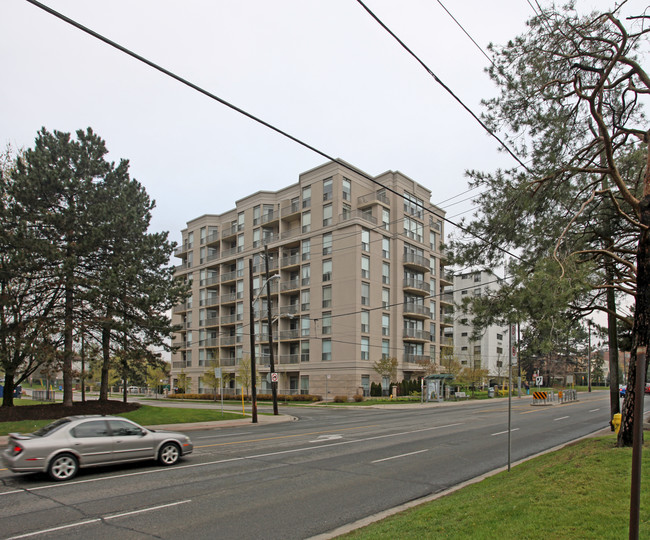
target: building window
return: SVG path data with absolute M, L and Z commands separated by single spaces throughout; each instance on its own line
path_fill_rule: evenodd
M 383 261 L 382 266 L 382 283 L 385 284 L 390 284 L 390 264 Z
M 386 237 L 382 237 L 382 257 L 387 259 L 390 258 L 390 239 Z
M 311 231 L 311 213 L 312 212 L 308 211 L 302 214 L 302 233 L 307 233 Z
M 307 208 L 311 206 L 311 186 L 307 186 L 302 189 L 302 209 Z
M 382 209 L 382 228 L 386 230 L 390 230 L 390 210 L 383 208 Z
M 260 246 L 261 244 L 261 233 L 259 228 L 253 230 L 253 247 L 256 248 Z
M 323 235 L 322 242 L 322 254 L 325 255 L 330 255 L 332 252 L 332 233 L 327 233 Z
M 418 221 L 410 217 L 406 216 L 404 218 L 404 235 L 411 239 L 419 242 L 423 242 L 423 225 Z
M 371 305 L 370 304 L 370 287 L 369 283 L 362 282 L 361 285 L 361 304 L 367 306 Z
M 301 352 L 301 362 L 309 362 L 310 356 L 310 346 L 309 341 L 302 341 L 300 350 Z
M 323 312 L 322 319 L 322 334 L 325 335 L 330 335 L 332 330 L 331 325 L 332 324 L 331 319 L 331 312 Z
M 323 286 L 322 291 L 322 306 L 323 308 L 327 308 L 331 307 L 332 301 L 332 289 L 331 285 L 326 285 L 328 286 Z
M 331 340 L 332 339 L 327 338 L 322 340 L 322 360 L 325 361 L 329 361 L 332 359 Z
M 332 219 L 333 211 L 332 204 L 328 204 L 323 206 L 323 227 L 326 227 L 331 225 L 332 223 Z
M 323 181 L 323 199 L 324 201 L 331 200 L 333 197 L 333 182 L 332 178 L 328 178 Z
M 437 266 L 435 257 L 431 256 L 430 259 L 430 271 L 432 275 L 435 275 L 436 273 L 436 266 Z
M 310 264 L 306 264 L 301 266 L 301 284 L 302 286 L 306 286 L 310 285 Z
M 387 339 L 383 339 L 382 342 L 382 358 L 389 358 L 390 356 L 390 341 Z
M 430 231 L 430 249 L 433 251 L 437 251 L 438 242 L 437 239 L 437 233 L 433 231 Z
M 382 314 L 382 335 L 386 336 L 390 335 L 390 315 L 388 314 Z
M 415 216 L 421 218 L 423 217 L 423 200 L 408 192 L 404 192 L 404 213 Z
M 328 260 L 323 260 L 322 265 L 322 281 L 331 281 L 332 277 L 332 260 L 330 259 L 326 259 Z
M 369 230 L 365 229 L 362 229 L 361 236 L 361 243 L 362 251 L 368 252 L 370 251 L 369 247 L 370 241 L 370 234 Z
M 309 393 L 309 376 L 307 375 L 301 375 L 300 378 L 300 393 L 303 395 L 308 395 Z
M 364 310 L 360 312 L 361 320 L 361 332 L 365 333 L 369 333 L 369 312 Z
M 365 256 L 361 256 L 361 277 L 365 279 L 369 279 L 369 275 L 370 261 L 369 257 Z
M 481 277 L 480 273 L 476 273 L 475 275 L 474 273 L 474 282 L 476 282 L 480 283 L 481 281 Z
M 361 386 L 363 390 L 363 395 L 365 396 L 369 396 L 370 394 L 370 376 L 368 375 L 362 375 L 361 378 Z
M 364 360 L 369 360 L 369 338 L 365 337 L 361 337 L 361 359 Z
M 306 289 L 308 290 L 303 290 L 301 293 L 301 310 L 304 311 L 308 311 L 310 308 L 310 290 Z
M 301 337 L 309 337 L 310 333 L 310 319 L 307 317 L 302 317 L 301 320 Z
M 497 333 L 496 335 L 496 339 L 500 341 L 503 340 L 503 334 Z
M 342 199 L 345 200 L 350 201 L 351 199 L 351 181 L 348 179 L 344 177 L 342 181 Z
M 390 304 L 390 290 L 386 288 L 382 288 L 382 308 L 387 309 L 385 308 L 389 308 Z
M 503 352 L 503 348 L 501 347 L 497 347 L 496 350 L 497 354 L 502 354 Z
M 346 220 L 351 218 L 351 206 L 348 204 L 343 204 L 342 209 L 342 220 Z
M 261 215 L 260 214 L 260 206 L 258 205 L 253 208 L 253 226 L 257 226 L 260 222 Z
M 311 240 L 307 239 L 302 241 L 302 259 L 303 261 L 310 260 L 310 241 Z

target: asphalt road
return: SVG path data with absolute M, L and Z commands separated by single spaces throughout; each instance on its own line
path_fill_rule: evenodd
M 507 399 L 460 403 L 438 407 L 419 407 L 394 409 L 283 407 L 280 411 L 297 417 L 298 421 L 275 424 L 246 424 L 236 427 L 192 431 L 195 453 L 170 469 L 151 464 L 85 470 L 73 481 L 56 485 L 41 475 L 16 475 L 0 470 L 0 538 L 129 538 L 210 539 L 229 538 L 302 539 L 316 536 L 415 499 L 428 496 L 507 464 Z M 578 402 L 546 407 L 532 407 L 530 399 L 513 399 L 511 444 L 513 462 L 607 427 L 609 419 L 608 392 L 580 393 Z

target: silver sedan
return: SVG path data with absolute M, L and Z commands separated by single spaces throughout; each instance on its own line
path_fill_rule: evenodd
M 7 449 L 2 454 L 3 463 L 13 472 L 47 472 L 52 479 L 59 481 L 68 480 L 74 477 L 80 468 L 146 460 L 157 460 L 163 465 L 173 465 L 183 456 L 193 452 L 193 445 L 189 437 L 181 433 L 159 430 L 149 430 L 123 417 L 97 416 L 72 416 L 60 419 L 29 434 L 10 433 Z

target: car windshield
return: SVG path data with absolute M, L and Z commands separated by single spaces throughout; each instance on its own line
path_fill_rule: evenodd
M 70 419 L 66 418 L 62 418 L 55 421 L 47 425 L 42 427 L 36 431 L 32 433 L 34 436 L 43 437 L 51 434 L 59 429 L 64 425 L 70 422 Z

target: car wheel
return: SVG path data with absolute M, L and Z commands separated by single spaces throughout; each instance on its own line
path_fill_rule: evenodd
M 73 455 L 68 453 L 60 454 L 54 457 L 49 466 L 48 473 L 51 478 L 56 481 L 63 481 L 71 479 L 77 474 L 79 466 L 77 458 Z
M 172 465 L 178 462 L 180 458 L 180 450 L 177 444 L 169 442 L 163 445 L 160 450 L 158 460 L 163 465 Z

